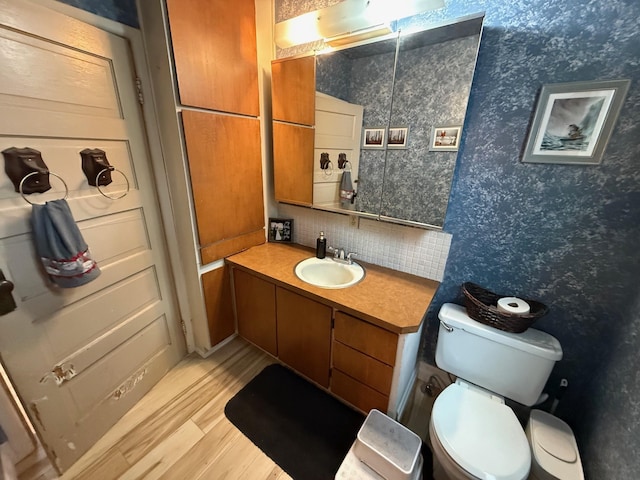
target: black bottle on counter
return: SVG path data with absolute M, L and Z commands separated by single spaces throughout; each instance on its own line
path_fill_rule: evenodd
M 321 259 L 325 258 L 326 254 L 326 239 L 323 232 L 321 230 L 320 235 L 317 239 L 316 244 L 316 257 L 320 259 Z

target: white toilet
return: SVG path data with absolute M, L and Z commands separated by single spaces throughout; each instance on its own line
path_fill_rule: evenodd
M 440 325 L 436 353 L 436 363 L 438 367 L 457 376 L 457 381 L 443 390 L 434 402 L 429 431 L 434 460 L 434 480 L 453 479 L 522 480 L 528 478 L 531 466 L 531 450 L 524 430 L 512 409 L 504 403 L 504 397 L 528 406 L 536 403 L 556 362 L 562 358 L 562 349 L 557 339 L 546 333 L 531 328 L 522 333 L 516 334 L 502 331 L 475 321 L 468 316 L 465 308 L 454 304 L 444 304 L 439 313 Z

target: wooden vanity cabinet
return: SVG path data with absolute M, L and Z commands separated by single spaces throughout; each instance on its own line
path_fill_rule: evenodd
M 238 333 L 244 338 L 263 349 L 294 369 L 325 388 L 329 387 L 331 340 L 332 308 L 275 285 L 263 279 L 239 269 L 233 269 L 234 288 L 238 326 Z
M 437 282 L 372 265 L 368 265 L 366 278 L 356 286 L 342 290 L 320 289 L 299 280 L 294 273 L 295 265 L 313 255 L 313 250 L 300 246 L 271 242 L 247 250 L 225 259 L 234 272 L 238 309 L 238 324 L 258 317 L 265 308 L 271 312 L 275 301 L 275 324 L 277 355 L 281 361 L 315 382 L 337 397 L 366 413 L 372 408 L 376 408 L 393 418 L 398 419 L 410 398 L 416 375 L 416 365 L 424 323 L 423 317 L 438 286 Z M 265 300 L 253 293 L 247 294 L 244 301 L 240 295 L 243 280 L 251 275 L 272 286 Z M 245 301 L 251 303 L 252 310 L 240 305 Z M 270 331 L 274 331 L 272 315 L 269 321 Z M 240 327 L 240 335 L 248 337 Z
M 335 317 L 333 348 L 333 365 L 331 380 L 331 391 L 360 409 L 366 412 L 373 408 L 386 412 L 388 408 L 392 384 L 398 344 L 398 335 L 337 310 Z
M 394 377 L 399 335 L 369 323 L 258 277 L 235 267 L 233 273 L 238 330 L 241 336 L 279 359 L 284 363 L 308 378 L 364 412 L 374 408 L 388 412 Z
M 329 387 L 331 340 L 332 308 L 280 287 L 276 287 L 278 357 L 285 363 L 325 388 Z
M 241 336 L 277 358 L 278 354 L 276 319 L 276 304 L 275 285 L 239 269 L 234 269 L 233 273 L 238 332 Z

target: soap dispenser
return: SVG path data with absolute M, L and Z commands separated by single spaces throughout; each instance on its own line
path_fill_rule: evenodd
M 320 235 L 317 239 L 316 244 L 316 258 L 321 259 L 325 258 L 326 254 L 326 239 L 323 230 L 322 232 L 321 230 Z

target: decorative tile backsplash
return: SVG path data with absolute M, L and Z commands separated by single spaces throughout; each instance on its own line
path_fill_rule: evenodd
M 443 232 L 427 230 L 360 218 L 359 227 L 351 226 L 351 217 L 344 215 L 283 204 L 279 204 L 279 217 L 294 218 L 294 229 L 293 242 L 314 248 L 320 231 L 325 233 L 328 245 L 357 253 L 356 259 L 438 281 L 442 280 L 451 242 L 451 235 Z

